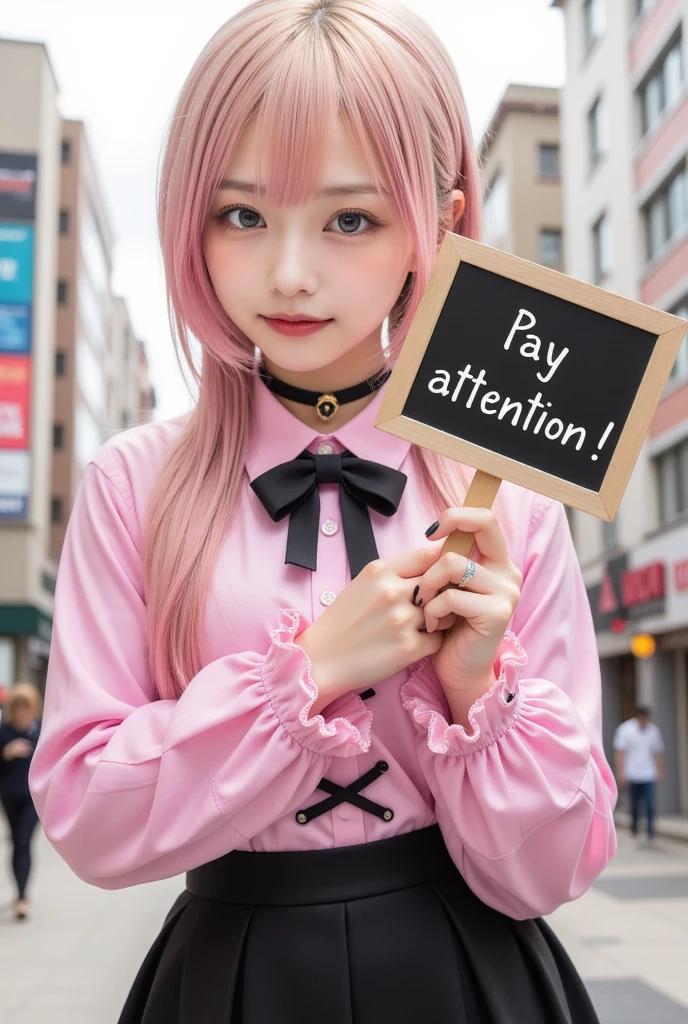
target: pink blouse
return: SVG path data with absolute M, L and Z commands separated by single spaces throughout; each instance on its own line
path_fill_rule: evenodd
M 329 605 L 350 580 L 336 485 L 322 485 L 317 571 L 284 564 L 288 522 L 272 523 L 248 481 L 307 449 L 323 454 L 345 450 L 400 470 L 409 477 L 398 512 L 389 518 L 370 512 L 380 557 L 427 545 L 424 531 L 437 516 L 421 489 L 408 442 L 373 428 L 381 393 L 356 418 L 330 435 L 319 435 L 296 419 L 256 379 L 254 425 L 241 504 L 221 548 L 205 613 L 207 640 L 204 665 L 178 700 L 158 699 L 148 660 L 147 615 L 141 580 L 141 536 L 150 486 L 185 418 L 145 425 L 115 436 L 87 467 L 70 520 L 59 569 L 43 728 L 31 768 L 30 785 L 47 837 L 78 876 L 101 888 L 114 889 L 174 875 L 233 851 L 293 851 L 363 844 L 439 823 L 451 856 L 473 891 L 487 904 L 517 919 L 545 914 L 586 891 L 615 852 L 615 783 L 601 749 L 599 665 L 590 611 L 562 505 L 505 482 L 500 490 L 501 516 L 511 556 L 524 575 L 523 593 L 496 663 L 498 681 L 471 709 L 472 735 L 451 721 L 446 700 L 429 659 L 378 683 L 369 700 L 351 692 L 310 717 L 318 692 L 308 659 L 293 639 Z M 390 767 L 360 794 L 395 813 L 391 822 L 346 802 L 300 826 L 295 813 L 327 797 L 317 786 L 323 778 L 345 788 L 381 761 Z

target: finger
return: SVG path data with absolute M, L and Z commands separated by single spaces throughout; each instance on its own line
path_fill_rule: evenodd
M 422 576 L 426 571 L 440 556 L 440 550 L 435 547 L 425 547 L 378 560 L 376 564 L 370 562 L 371 566 L 377 564 L 383 571 L 387 570 L 404 579 L 409 579 Z
M 448 552 L 439 558 L 437 562 L 428 569 L 422 578 L 419 595 L 426 604 L 444 587 L 451 583 L 457 584 L 461 582 L 466 570 L 469 559 L 453 552 Z M 486 594 L 496 593 L 511 584 L 492 570 L 474 562 L 475 570 L 474 575 L 465 585 L 467 589 L 477 593 Z
M 423 658 L 428 657 L 438 652 L 442 646 L 444 639 L 444 633 L 440 631 L 436 631 L 432 633 L 423 633 L 419 634 L 419 653 L 418 658 L 419 662 Z
M 437 630 L 439 622 L 446 616 L 452 613 L 470 620 L 479 618 L 496 623 L 505 629 L 513 614 L 514 607 L 506 598 L 493 595 L 483 595 L 464 590 L 451 589 L 444 591 L 428 603 L 424 609 L 426 629 L 431 634 Z
M 493 512 L 488 509 L 469 507 L 451 508 L 444 511 L 439 518 L 439 527 L 432 535 L 432 541 L 444 538 L 456 530 L 474 534 L 476 546 L 486 561 L 505 564 L 510 562 L 506 544 L 498 522 Z

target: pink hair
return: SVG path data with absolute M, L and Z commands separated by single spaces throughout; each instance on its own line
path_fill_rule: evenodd
M 219 550 L 241 490 L 250 424 L 254 345 L 228 318 L 214 293 L 204 263 L 201 240 L 203 226 L 229 156 L 250 117 L 258 115 L 259 178 L 271 202 L 297 204 L 306 200 L 318 183 L 323 155 L 337 115 L 342 117 L 365 152 L 378 185 L 390 190 L 415 245 L 416 265 L 390 315 L 390 352 L 395 359 L 430 274 L 444 229 L 451 229 L 449 195 L 457 187 L 466 194 L 466 210 L 457 228 L 462 235 L 479 237 L 481 205 L 477 162 L 464 100 L 452 62 L 439 39 L 419 17 L 401 6 L 368 0 L 259 0 L 238 13 L 215 34 L 193 67 L 178 99 L 164 151 L 159 194 L 159 226 L 173 335 L 200 387 L 198 404 L 155 484 L 151 498 L 143 551 L 152 668 L 161 698 L 176 698 L 203 664 L 204 611 Z M 430 501 L 437 508 L 460 503 L 467 484 L 461 466 L 418 448 L 413 453 Z M 202 371 L 195 369 L 190 342 L 193 335 L 203 349 Z

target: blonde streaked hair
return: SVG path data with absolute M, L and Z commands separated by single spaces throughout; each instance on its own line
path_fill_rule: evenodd
M 3 707 L 3 718 L 13 725 L 17 708 L 23 705 L 28 705 L 34 719 L 39 719 L 42 714 L 43 702 L 41 694 L 37 687 L 29 682 L 18 682 L 9 688 Z
M 161 698 L 176 698 L 202 666 L 203 614 L 216 558 L 239 497 L 250 426 L 254 345 L 229 318 L 214 293 L 204 261 L 200 236 L 227 161 L 249 120 L 257 118 L 259 183 L 269 202 L 291 205 L 305 202 L 317 186 L 325 152 L 337 117 L 341 117 L 364 153 L 377 186 L 391 194 L 415 246 L 416 265 L 389 315 L 390 357 L 395 359 L 432 269 L 444 230 L 454 230 L 473 238 L 479 237 L 481 201 L 477 162 L 464 100 L 454 67 L 439 38 L 420 17 L 400 5 L 374 0 L 258 0 L 229 20 L 209 42 L 189 74 L 175 107 L 164 150 L 159 189 L 158 215 L 172 329 L 179 351 L 199 384 L 199 402 L 153 488 L 143 546 L 144 587 L 148 606 L 151 667 Z M 467 485 L 459 466 L 433 453 L 415 448 L 413 454 L 432 508 L 461 503 Z M 451 192 L 458 187 L 466 194 L 466 211 L 457 227 L 451 221 Z M 196 337 L 203 349 L 202 370 L 196 368 L 190 344 Z

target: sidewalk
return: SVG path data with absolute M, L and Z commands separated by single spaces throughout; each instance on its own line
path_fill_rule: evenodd
M 32 918 L 18 923 L 11 916 L 11 894 L 6 867 L 6 852 L 0 827 L 0 996 L 3 1008 L 2 1024 L 115 1024 L 135 974 L 166 913 L 183 886 L 181 878 L 110 892 L 85 885 L 70 872 L 39 832 L 36 836 Z M 655 850 L 634 849 L 625 830 L 620 831 L 618 855 L 591 891 L 578 900 L 559 909 L 549 920 L 587 983 L 603 1024 L 688 1024 L 688 844 L 662 839 Z
M 655 821 L 655 828 L 657 835 L 666 838 L 679 840 L 688 842 L 688 817 L 681 815 L 667 815 L 657 817 Z M 614 815 L 616 824 L 625 828 L 630 826 L 631 817 L 628 812 L 621 810 L 616 810 Z

